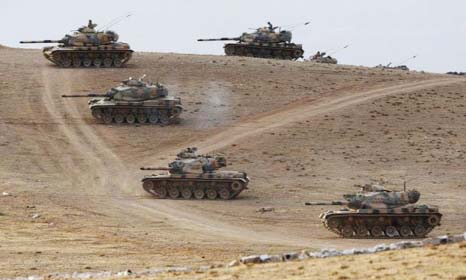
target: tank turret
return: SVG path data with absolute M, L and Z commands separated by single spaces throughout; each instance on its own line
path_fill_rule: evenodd
M 311 56 L 309 60 L 312 62 L 328 64 L 336 64 L 338 63 L 337 59 L 331 56 L 326 54 L 326 52 L 322 52 L 318 51 L 317 53 L 312 56 Z
M 46 58 L 61 67 L 89 67 L 93 66 L 98 67 L 102 66 L 107 67 L 119 67 L 126 63 L 131 58 L 132 52 L 129 45 L 125 43 L 118 42 L 119 37 L 117 33 L 109 30 L 101 31 L 96 31 L 94 27 L 98 26 L 90 20 L 87 26 L 80 27 L 77 31 L 66 35 L 61 40 L 20 41 L 21 44 L 50 43 L 57 43 L 60 45 L 53 47 L 45 47 L 42 52 Z
M 439 225 L 442 216 L 439 212 L 437 207 L 426 205 L 416 205 L 420 197 L 420 192 L 416 190 L 402 191 L 390 191 L 383 188 L 366 189 L 359 192 L 343 195 L 344 200 L 340 201 L 322 202 L 306 202 L 305 205 L 339 205 L 345 207 L 337 211 L 330 210 L 321 214 L 320 217 L 325 227 L 329 230 L 345 238 L 399 238 L 422 237 L 426 235 L 435 227 Z
M 357 210 L 360 209 L 391 209 L 408 205 L 416 203 L 420 197 L 420 193 L 416 190 L 408 190 L 410 191 L 397 192 L 393 192 L 379 191 L 350 194 L 343 195 L 344 201 L 322 202 L 309 202 L 305 205 L 344 205 L 351 209 Z
M 198 155 L 197 154 L 197 147 L 188 147 L 177 154 L 177 159 L 196 158 L 200 156 Z
M 201 42 L 214 41 L 237 41 L 237 43 L 227 44 L 224 47 L 226 55 L 243 56 L 250 56 L 266 58 L 297 59 L 303 57 L 304 51 L 301 45 L 291 43 L 292 37 L 292 31 L 282 30 L 280 27 L 274 26 L 269 22 L 267 27 L 256 28 L 255 32 L 249 33 L 245 32 L 241 36 L 235 37 L 226 37 L 210 39 L 197 39 Z
M 197 199 L 202 199 L 206 196 L 209 200 L 218 198 L 225 199 L 231 199 L 237 196 L 241 192 L 246 189 L 249 182 L 249 178 L 245 172 L 231 171 L 220 171 L 220 169 L 226 166 L 226 158 L 219 156 L 196 155 L 196 148 L 188 148 L 179 153 L 176 160 L 172 162 L 166 167 L 142 167 L 141 170 L 150 171 L 168 171 L 168 174 L 156 174 L 145 176 L 142 180 L 144 190 L 158 198 L 169 198 L 174 199 L 179 198 L 190 199 L 193 197 Z M 188 155 L 182 154 L 189 151 Z
M 92 115 L 96 118 L 108 124 L 113 122 L 120 124 L 125 122 L 131 124 L 138 123 L 146 123 L 166 125 L 176 122 L 182 112 L 181 99 L 176 97 L 172 97 L 168 95 L 168 91 L 164 85 L 144 80 L 145 75 L 138 79 L 129 78 L 122 81 L 120 85 L 111 89 L 104 94 L 84 94 L 62 95 L 65 98 L 72 98 L 91 97 L 88 102 Z

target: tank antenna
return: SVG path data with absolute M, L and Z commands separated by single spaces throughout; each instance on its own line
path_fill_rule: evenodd
M 397 64 L 397 66 L 400 65 L 404 64 L 410 60 L 417 58 L 417 55 L 415 55 L 413 56 L 408 58 L 404 60 Z
M 133 14 L 129 13 L 128 14 L 118 17 L 112 20 L 101 28 L 100 27 L 99 31 L 105 30 L 107 30 L 111 27 L 119 23 L 127 18 L 131 17 L 132 15 Z
M 348 44 L 343 47 L 332 52 L 328 54 L 330 56 L 336 54 L 338 52 L 339 52 L 344 49 L 348 48 L 350 45 Z
M 296 24 L 284 26 L 280 27 L 286 29 L 287 29 L 291 31 L 294 31 L 296 28 L 306 26 L 310 24 L 311 22 L 312 21 L 308 21 L 304 22 L 301 22 Z
M 404 181 L 403 184 L 404 188 L 404 192 L 406 192 L 406 181 Z

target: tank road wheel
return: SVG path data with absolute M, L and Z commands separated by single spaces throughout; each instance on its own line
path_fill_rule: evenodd
M 177 187 L 175 186 L 170 186 L 168 190 L 168 194 L 170 198 L 175 199 L 179 197 L 180 195 L 180 193 Z
M 181 192 L 181 196 L 185 199 L 191 199 L 191 198 L 193 194 L 191 190 L 192 189 L 187 188 L 183 188 Z
M 113 62 L 114 66 L 119 68 L 120 67 L 122 66 L 122 58 L 121 60 L 119 56 L 114 56 L 113 58 Z
M 159 120 L 159 119 L 158 115 L 155 113 L 151 113 L 149 116 L 148 120 L 150 124 L 157 124 Z
M 71 58 L 67 56 L 63 56 L 61 62 L 61 64 L 64 68 L 68 68 L 72 66 L 73 62 Z
M 295 50 L 294 53 L 294 58 L 297 59 L 303 56 L 303 51 L 301 50 Z
M 147 121 L 147 117 L 144 113 L 140 113 L 139 115 L 138 113 L 136 117 L 138 122 L 142 124 L 146 123 Z
M 120 124 L 124 123 L 125 118 L 123 114 L 119 113 L 114 116 L 115 123 Z
M 93 117 L 97 119 L 98 119 L 102 118 L 103 114 L 102 114 L 101 110 L 97 109 L 93 109 L 92 112 Z
M 240 182 L 236 181 L 234 182 L 232 182 L 231 185 L 232 190 L 235 192 L 241 191 L 243 188 L 242 184 Z
M 103 120 L 105 124 L 109 124 L 112 123 L 113 119 L 112 115 L 109 113 L 105 113 L 103 116 Z
M 339 223 L 338 219 L 334 218 L 330 218 L 327 222 L 328 227 L 333 230 L 339 229 L 338 228 L 340 225 L 340 221 Z
M 218 191 L 218 193 L 219 197 L 224 200 L 226 200 L 230 199 L 230 195 L 231 196 L 229 189 L 228 191 L 228 188 L 224 187 L 222 188 Z
M 126 122 L 129 124 L 134 124 L 136 121 L 136 116 L 135 118 L 134 114 L 127 114 L 125 118 L 126 118 Z
M 431 226 L 433 227 L 438 225 L 440 221 L 439 217 L 436 215 L 432 215 L 427 218 L 427 223 Z
M 170 118 L 169 118 L 167 113 L 165 112 L 163 113 L 161 113 L 159 117 L 159 121 L 160 125 L 165 126 L 169 124 L 170 122 Z
M 171 115 L 174 117 L 176 117 L 180 115 L 182 111 L 183 110 L 179 107 L 174 107 L 176 108 L 171 109 Z
M 341 235 L 345 238 L 349 238 L 353 237 L 354 231 L 352 226 L 348 224 L 342 227 L 340 233 L 341 231 Z
M 85 56 L 82 62 L 83 67 L 88 68 L 92 66 L 92 59 L 90 57 L 86 56 Z
M 368 230 L 366 226 L 364 225 L 359 225 L 355 227 L 355 233 L 356 237 L 362 238 L 367 236 L 368 232 Z
M 152 181 L 148 180 L 147 180 L 143 182 L 143 189 L 148 192 L 152 194 L 154 194 L 153 189 L 154 185 Z
M 73 67 L 77 68 L 81 67 L 82 61 L 80 57 L 79 56 L 75 56 L 73 59 Z
M 393 226 L 387 226 L 385 229 L 385 235 L 390 238 L 393 238 L 397 236 L 398 234 L 398 233 L 397 229 Z
M 205 192 L 202 190 L 204 189 L 198 188 L 194 190 L 194 197 L 199 200 L 203 199 L 205 196 Z
M 417 224 L 414 228 L 413 232 L 416 237 L 423 237 L 426 233 L 427 231 L 425 227 L 421 224 Z
M 101 58 L 100 57 L 96 57 L 95 59 L 94 57 L 93 64 L 94 66 L 98 68 L 100 68 L 102 66 L 102 62 L 103 62 Z
M 213 200 L 217 198 L 217 194 L 218 195 L 216 190 L 212 188 L 208 188 L 206 191 L 206 195 L 208 199 Z
M 225 46 L 225 53 L 227 56 L 231 56 L 235 55 L 235 50 L 234 46 Z
M 409 226 L 407 225 L 402 225 L 399 229 L 399 233 L 401 237 L 406 237 L 410 236 L 411 232 L 411 230 Z
M 106 68 L 108 68 L 112 67 L 113 61 L 113 59 L 109 57 L 105 57 L 107 58 L 104 58 L 102 64 L 103 62 L 103 66 Z
M 156 196 L 162 199 L 163 199 L 167 197 L 167 189 L 163 186 L 156 186 L 154 189 L 154 194 L 155 192 Z
M 370 229 L 370 234 L 371 232 L 372 237 L 378 238 L 383 236 L 383 231 L 381 226 L 376 225 L 374 226 Z

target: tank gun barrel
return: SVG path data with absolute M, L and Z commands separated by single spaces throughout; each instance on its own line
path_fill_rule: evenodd
M 108 95 L 104 94 L 100 94 L 93 93 L 89 94 L 77 94 L 67 95 L 63 95 L 60 97 L 67 98 L 72 98 L 89 97 L 105 97 Z
M 305 205 L 310 206 L 327 205 L 346 205 L 349 203 L 345 201 L 332 201 L 330 202 L 305 202 Z
M 196 40 L 200 42 L 219 41 L 238 41 L 242 38 L 238 37 L 232 37 L 234 38 L 227 37 L 223 37 L 221 38 L 217 38 L 201 39 Z
M 168 167 L 141 167 L 140 170 L 149 171 L 169 171 L 172 169 Z
M 36 40 L 34 41 L 20 41 L 21 44 L 28 44 L 45 43 L 64 43 L 64 40 Z

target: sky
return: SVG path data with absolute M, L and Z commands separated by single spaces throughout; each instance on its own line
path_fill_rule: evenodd
M 350 0 L 287 0 L 191 0 L 82 0 L 74 1 L 52 0 L 44 1 L 22 0 L 1 0 L 0 5 L 0 44 L 15 47 L 39 48 L 44 45 L 19 45 L 19 40 L 60 39 L 66 34 L 86 24 L 89 18 L 102 27 L 116 18 L 132 15 L 110 28 L 120 34 L 120 41 L 129 43 L 134 50 L 141 51 L 205 54 L 223 54 L 223 42 L 197 42 L 197 38 L 235 37 L 246 31 L 265 25 L 269 21 L 275 25 L 293 27 L 293 42 L 303 44 L 306 59 L 318 50 L 332 53 L 343 64 L 371 66 L 392 62 L 395 66 L 407 60 L 406 64 L 412 69 L 433 72 L 466 71 L 466 1 L 462 0 Z M 301 24 L 309 21 L 309 26 Z

